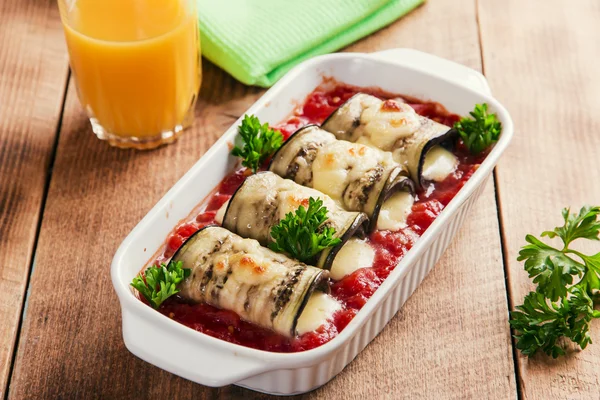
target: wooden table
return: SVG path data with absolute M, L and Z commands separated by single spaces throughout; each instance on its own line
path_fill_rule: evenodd
M 572 347 L 567 357 L 555 360 L 539 355 L 529 361 L 513 348 L 507 313 L 533 287 L 516 256 L 527 232 L 536 233 L 559 224 L 561 207 L 600 203 L 598 156 L 600 152 L 600 47 L 600 1 L 580 0 L 571 4 L 561 0 L 431 0 L 417 11 L 346 49 L 367 52 L 396 47 L 411 47 L 436 54 L 485 72 L 496 97 L 510 109 L 516 126 L 514 141 L 464 227 L 432 273 L 380 335 L 331 383 L 303 397 L 326 399 L 414 398 L 533 399 L 600 399 L 600 345 L 594 343 L 581 353 Z M 125 349 L 121 336 L 120 309 L 109 278 L 109 263 L 120 242 L 140 219 L 246 108 L 262 94 L 263 90 L 243 86 L 209 63 L 204 64 L 205 75 L 195 126 L 176 144 L 145 153 L 112 149 L 94 137 L 76 96 L 55 0 L 0 0 L 0 396 L 12 399 L 164 398 L 265 398 L 269 397 L 233 386 L 216 389 L 203 387 L 165 372 L 134 357 Z M 593 324 L 592 337 L 600 343 L 600 323 Z

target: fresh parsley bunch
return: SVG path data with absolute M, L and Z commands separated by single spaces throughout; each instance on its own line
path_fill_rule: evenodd
M 510 325 L 514 328 L 517 348 L 525 355 L 530 356 L 541 350 L 555 358 L 566 353 L 557 341 L 563 336 L 576 343 L 583 349 L 592 342 L 589 332 L 590 320 L 600 317 L 600 311 L 594 310 L 594 301 L 600 290 L 600 253 L 589 256 L 569 247 L 577 239 L 599 240 L 600 224 L 599 217 L 600 207 L 584 206 L 578 214 L 570 212 L 570 208 L 563 209 L 564 225 L 542 233 L 541 237 L 560 238 L 563 244 L 561 249 L 550 246 L 532 235 L 527 235 L 525 240 L 529 243 L 520 250 L 518 261 L 525 261 L 524 268 L 537 286 L 536 291 L 530 293 L 525 297 L 523 305 L 517 306 L 515 311 L 511 312 Z
M 498 119 L 496 114 L 488 114 L 488 104 L 477 104 L 474 109 L 469 115 L 473 118 L 464 117 L 458 122 L 454 126 L 466 146 L 472 154 L 479 154 L 494 143 L 498 141 L 502 128 L 502 124 Z
M 168 265 L 162 264 L 159 266 L 152 266 L 146 270 L 143 274 L 141 273 L 132 280 L 131 286 L 138 290 L 141 295 L 143 295 L 153 308 L 158 309 L 161 304 L 169 297 L 179 292 L 177 285 L 184 279 L 190 275 L 191 270 L 182 268 L 183 263 L 180 261 L 175 262 L 171 261 Z
M 278 131 L 271 129 L 267 123 L 261 125 L 261 123 L 257 117 L 253 115 L 245 115 L 245 116 L 238 130 L 244 144 L 242 148 L 235 146 L 230 154 L 242 158 L 242 165 L 249 168 L 255 173 L 260 167 L 283 143 L 283 135 Z
M 269 246 L 273 251 L 285 253 L 298 260 L 304 262 L 310 262 L 318 253 L 327 248 L 335 246 L 342 242 L 340 239 L 334 237 L 336 230 L 332 227 L 323 225 L 327 220 L 328 209 L 324 207 L 322 199 L 309 197 L 308 208 L 305 208 L 302 204 L 294 213 L 290 212 L 276 225 L 272 227 L 271 234 L 273 241 Z

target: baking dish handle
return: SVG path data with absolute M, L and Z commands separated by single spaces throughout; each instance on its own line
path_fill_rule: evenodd
M 368 54 L 371 57 L 388 61 L 398 64 L 421 69 L 446 79 L 450 79 L 454 82 L 483 94 L 487 95 L 491 95 L 491 90 L 485 77 L 479 72 L 457 63 L 433 55 L 409 48 L 397 48 Z
M 219 339 L 209 337 L 199 338 L 198 333 L 173 321 L 169 324 L 150 322 L 154 317 L 165 318 L 161 315 L 143 316 L 122 306 L 123 328 L 123 336 L 125 344 L 129 351 L 143 360 L 182 377 L 207 386 L 218 387 L 229 385 L 266 371 L 271 367 L 266 361 L 246 356 L 231 349 L 225 349 Z M 165 352 L 157 351 L 157 343 L 167 347 L 171 351 Z M 165 339 L 174 337 L 178 340 L 165 342 Z

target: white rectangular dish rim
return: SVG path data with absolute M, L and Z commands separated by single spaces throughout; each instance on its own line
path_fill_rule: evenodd
M 155 326 L 159 326 L 182 338 L 186 338 L 201 347 L 206 347 L 207 355 L 223 357 L 231 366 L 230 370 L 224 372 L 221 367 L 211 371 L 210 365 L 203 367 L 200 361 L 194 374 L 186 373 L 175 363 L 169 365 L 139 348 L 126 338 L 124 317 L 124 336 L 127 347 L 139 357 L 166 370 L 203 384 L 211 386 L 222 386 L 234 383 L 271 370 L 297 368 L 312 365 L 335 354 L 353 338 L 391 291 L 401 280 L 424 252 L 429 248 L 441 229 L 491 172 L 501 154 L 507 147 L 513 134 L 512 122 L 505 108 L 492 97 L 484 77 L 477 72 L 461 65 L 410 49 L 396 49 L 372 54 L 347 53 L 333 54 L 314 58 L 293 69 L 246 111 L 247 114 L 256 114 L 261 108 L 268 107 L 290 82 L 299 77 L 302 72 L 333 60 L 352 62 L 360 59 L 399 66 L 406 70 L 413 70 L 441 81 L 460 86 L 464 90 L 483 98 L 498 115 L 503 123 L 503 132 L 499 141 L 478 169 L 454 198 L 424 233 L 345 329 L 330 341 L 314 349 L 296 353 L 277 353 L 255 349 L 227 342 L 196 331 L 170 319 L 139 301 L 128 286 L 131 279 L 122 272 L 127 253 L 134 242 L 143 240 L 153 222 L 158 218 L 162 218 L 174 198 L 185 191 L 193 176 L 204 170 L 218 151 L 233 141 L 237 134 L 236 129 L 242 118 L 236 121 L 222 136 L 163 197 L 138 224 L 124 240 L 115 254 L 111 267 L 112 282 L 121 304 L 125 316 L 125 309 Z M 178 221 L 172 221 L 174 227 Z

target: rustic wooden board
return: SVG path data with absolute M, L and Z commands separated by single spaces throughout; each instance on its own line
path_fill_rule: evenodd
M 9 395 L 15 399 L 28 398 L 267 398 L 263 395 L 232 386 L 214 390 L 191 383 L 138 360 L 126 350 L 121 338 L 120 311 L 108 275 L 110 261 L 121 240 L 148 210 L 215 140 L 262 92 L 239 85 L 219 70 L 205 63 L 206 71 L 196 125 L 177 144 L 146 153 L 111 149 L 93 137 L 71 85 L 68 96 L 54 170 L 36 255 L 36 267 L 31 278 L 30 295 Z M 422 397 L 453 398 L 514 398 L 516 393 L 507 317 L 507 307 L 494 190 L 490 184 L 460 234 L 434 271 L 380 336 L 359 355 L 356 360 L 331 383 L 305 397 L 325 398 Z M 352 47 L 353 51 L 372 51 L 401 46 L 416 47 L 480 69 L 478 38 L 474 3 L 470 1 L 436 0 L 388 28 Z
M 527 233 L 538 234 L 562 223 L 560 208 L 569 205 L 578 210 L 584 204 L 600 204 L 600 195 L 598 157 L 600 153 L 600 95 L 600 76 L 598 72 L 600 56 L 597 39 L 600 35 L 600 3 L 595 0 L 580 1 L 568 4 L 559 0 L 520 1 L 516 0 L 499 2 L 480 0 L 479 5 L 485 72 L 497 97 L 505 104 L 513 116 L 516 127 L 514 141 L 497 169 L 499 195 L 512 306 L 521 304 L 524 296 L 533 288 L 521 264 L 515 259 Z M 591 335 L 596 342 L 581 353 L 574 346 L 567 357 L 555 361 L 542 354 L 530 360 L 518 354 L 519 389 L 524 399 L 600 399 L 600 324 L 594 323 Z M 596 243 L 588 249 L 599 252 L 600 246 Z
M 7 384 L 29 271 L 48 174 L 48 168 L 54 149 L 56 133 L 68 71 L 68 60 L 65 50 L 55 1 L 8 0 L 0 3 L 0 398 L 2 398 Z

